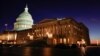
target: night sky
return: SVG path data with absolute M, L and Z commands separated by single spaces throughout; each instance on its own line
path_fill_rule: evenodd
M 36 23 L 40 21 L 45 18 L 54 18 L 59 17 L 57 18 L 69 17 L 73 17 L 76 21 L 81 22 L 83 22 L 89 29 L 90 36 L 92 40 L 95 39 L 100 39 L 100 1 L 98 0 L 26 0 L 28 1 L 22 0 L 0 0 L 0 31 L 4 31 L 5 30 L 5 26 L 3 25 L 8 24 L 8 29 L 11 30 L 13 29 L 13 23 L 15 22 L 17 17 L 18 17 L 18 15 L 24 11 L 24 8 L 27 2 L 29 9 L 29 11 L 33 18 L 34 22 L 35 23 Z

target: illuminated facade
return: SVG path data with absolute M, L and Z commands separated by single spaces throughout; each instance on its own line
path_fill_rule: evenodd
M 83 43 L 89 45 L 90 43 L 88 28 L 83 24 L 78 22 L 71 18 L 59 18 L 45 19 L 41 21 L 36 24 L 33 24 L 33 20 L 31 15 L 28 11 L 28 7 L 26 5 L 25 11 L 19 15 L 18 19 L 17 17 L 15 24 L 14 22 L 14 30 L 12 31 L 8 31 L 1 33 L 0 34 L 0 43 L 4 43 L 4 44 L 8 43 L 13 44 L 11 43 L 15 44 L 19 44 L 28 43 L 29 41 L 40 40 L 44 40 L 42 39 L 46 38 L 48 44 L 52 45 L 52 44 L 54 45 L 59 44 L 63 44 L 61 43 L 66 44 L 78 44 Z
M 7 33 L 2 33 L 0 36 L 0 40 L 5 40 L 10 41 L 14 40 L 15 42 L 15 43 L 19 44 L 28 43 L 29 41 L 40 40 L 44 40 L 42 39 L 47 38 L 47 43 L 51 45 L 54 44 L 52 45 L 61 44 L 80 44 L 82 43 L 88 45 L 90 44 L 89 34 L 88 29 L 84 24 L 76 22 L 74 19 L 70 18 L 64 18 L 58 19 L 58 18 L 56 19 L 45 19 L 34 25 L 33 26 L 31 29 L 24 30 L 18 31 L 12 31 L 11 33 L 11 31 Z
M 0 33 L 0 43 L 5 44 L 25 44 L 29 42 L 29 41 L 33 41 L 33 35 L 30 33 L 32 33 L 32 29 L 27 29 L 29 30 L 16 31 L 5 31 L 2 33 Z
M 86 45 L 90 44 L 89 34 L 88 29 L 84 24 L 76 22 L 74 19 L 70 18 L 60 18 L 62 19 L 56 18 L 58 19 L 45 19 L 41 21 L 32 27 L 34 28 L 32 29 L 36 29 L 34 31 L 35 34 L 34 37 L 39 38 L 47 37 L 48 39 L 47 43 L 48 42 L 50 44 L 58 44 L 62 43 L 67 44 L 75 44 L 79 41 L 82 41 L 83 38 L 86 43 L 84 44 L 88 44 Z

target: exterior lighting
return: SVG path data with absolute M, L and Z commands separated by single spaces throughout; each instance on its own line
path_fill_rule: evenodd
M 68 39 L 68 44 L 69 42 L 69 37 Z
M 27 35 L 28 36 L 30 36 L 29 32 Z
M 80 41 L 77 41 L 77 43 L 80 47 L 81 42 L 80 44 Z
M 60 43 L 62 43 L 62 38 L 60 38 Z
M 31 34 L 30 36 L 30 40 L 33 40 L 33 36 Z
M 31 39 L 29 40 L 33 40 L 33 35 L 31 35 L 28 33 L 27 36 Z
M 2 43 L 2 40 L 0 40 L 0 43 Z
M 65 45 L 66 43 L 66 38 L 63 39 L 64 43 Z
M 56 45 L 57 44 L 57 40 L 55 39 L 53 39 L 54 44 Z
M 47 33 L 48 38 L 52 38 L 53 35 L 51 33 L 47 32 L 46 35 Z
M 7 40 L 10 40 L 10 35 L 8 33 L 7 38 Z
M 71 27 L 71 25 L 68 25 L 68 27 Z
M 99 45 L 99 41 L 97 39 L 96 41 L 97 45 Z
M 80 40 L 83 42 L 80 43 L 85 44 L 85 40 L 84 39 Z
M 17 38 L 17 33 L 15 33 L 15 41 Z

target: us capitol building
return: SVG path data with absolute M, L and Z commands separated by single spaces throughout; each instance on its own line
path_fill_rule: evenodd
M 90 43 L 89 34 L 88 28 L 82 23 L 80 23 L 76 21 L 72 18 L 53 18 L 45 19 L 41 21 L 36 24 L 34 24 L 34 20 L 33 20 L 31 15 L 28 11 L 28 7 L 26 5 L 24 12 L 21 13 L 17 18 L 15 24 L 14 22 L 14 27 L 13 31 L 5 31 L 1 33 L 0 34 L 0 43 L 5 44 L 24 44 L 30 42 L 28 41 L 33 41 L 47 39 L 47 43 L 52 45 L 52 44 L 54 45 L 63 43 L 64 44 L 79 44 L 83 43 L 87 45 L 91 44 Z

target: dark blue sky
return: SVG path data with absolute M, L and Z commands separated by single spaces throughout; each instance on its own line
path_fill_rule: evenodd
M 36 23 L 45 18 L 49 18 L 64 17 L 72 17 L 79 22 L 83 22 L 89 29 L 91 39 L 100 39 L 100 1 L 98 0 L 27 0 L 28 8 L 29 6 L 29 11 L 32 15 L 34 22 Z M 8 23 L 6 24 L 8 24 L 8 28 L 9 30 L 13 29 L 13 24 L 20 13 L 24 11 L 24 9 L 26 2 L 25 0 L 1 0 L 0 3 L 0 31 L 4 30 L 5 28 L 4 24 Z

